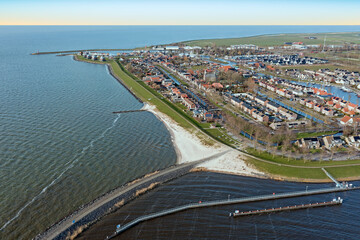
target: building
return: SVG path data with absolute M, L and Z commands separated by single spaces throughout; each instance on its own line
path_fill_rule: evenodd
M 345 116 L 340 120 L 340 124 L 345 125 L 349 125 L 353 123 L 353 119 L 349 116 Z

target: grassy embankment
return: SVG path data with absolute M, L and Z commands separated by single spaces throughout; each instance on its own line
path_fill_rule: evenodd
M 186 41 L 181 43 L 191 46 L 200 46 L 200 47 L 216 45 L 217 46 L 226 46 L 242 44 L 253 44 L 262 47 L 283 45 L 285 41 L 286 42 L 298 42 L 300 41 L 307 45 L 316 44 L 323 44 L 325 35 L 326 37 L 326 45 L 335 44 L 333 45 L 348 43 L 360 43 L 359 33 L 310 33 L 306 34 L 286 34 L 266 35 L 262 35 L 258 36 L 237 38 L 217 39 L 210 39 L 200 40 Z M 318 37 L 315 39 L 304 39 L 310 36 Z
M 282 178 L 295 180 L 318 179 L 316 180 L 328 179 L 327 177 L 321 169 L 324 168 L 331 174 L 336 178 L 343 179 L 354 179 L 359 178 L 360 174 L 360 160 L 332 161 L 310 161 L 298 160 L 291 158 L 284 157 L 261 151 L 249 148 L 248 152 L 252 155 L 263 160 L 263 161 L 253 158 L 249 158 L 248 162 L 253 165 L 258 169 L 271 175 Z

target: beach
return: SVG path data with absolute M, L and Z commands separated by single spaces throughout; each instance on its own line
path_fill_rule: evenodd
M 191 162 L 208 157 L 221 152 L 230 151 L 219 157 L 200 164 L 197 167 L 202 170 L 247 176 L 259 177 L 259 175 L 263 175 L 263 173 L 248 165 L 244 160 L 245 156 L 240 152 L 236 150 L 218 142 L 211 146 L 206 144 L 193 133 L 191 133 L 177 124 L 176 122 L 166 115 L 156 109 L 156 107 L 145 102 L 142 110 L 146 110 L 152 113 L 161 121 L 162 121 L 170 133 L 171 137 L 177 156 L 177 164 L 179 164 Z

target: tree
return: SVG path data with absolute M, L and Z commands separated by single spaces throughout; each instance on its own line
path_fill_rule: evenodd
M 245 83 L 245 84 L 250 92 L 256 93 L 258 88 L 255 82 L 252 78 L 249 78 Z

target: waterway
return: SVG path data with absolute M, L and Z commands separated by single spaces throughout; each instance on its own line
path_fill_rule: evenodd
M 0 26 L 0 167 L 0 239 L 30 239 L 54 223 L 78 208 L 110 190 L 149 172 L 174 164 L 176 159 L 170 136 L 163 124 L 150 113 L 140 112 L 116 115 L 112 111 L 139 109 L 143 106 L 115 80 L 110 75 L 105 66 L 76 62 L 70 56 L 58 57 L 52 55 L 30 56 L 31 52 L 80 49 L 89 48 L 129 48 L 203 38 L 236 37 L 287 32 L 307 32 L 360 31 L 359 26 L 299 26 L 295 27 L 283 26 L 270 27 L 266 26 L 176 26 L 73 26 Z
M 298 84 L 304 86 L 319 88 L 324 89 L 329 93 L 330 93 L 334 96 L 339 97 L 347 101 L 349 101 L 353 103 L 358 105 L 360 104 L 360 100 L 357 96 L 357 94 L 352 91 L 350 92 L 346 92 L 341 89 L 343 87 L 337 86 L 324 86 L 320 84 L 314 83 L 307 83 L 305 82 L 291 81 Z M 348 86 L 346 87 L 350 89 Z

